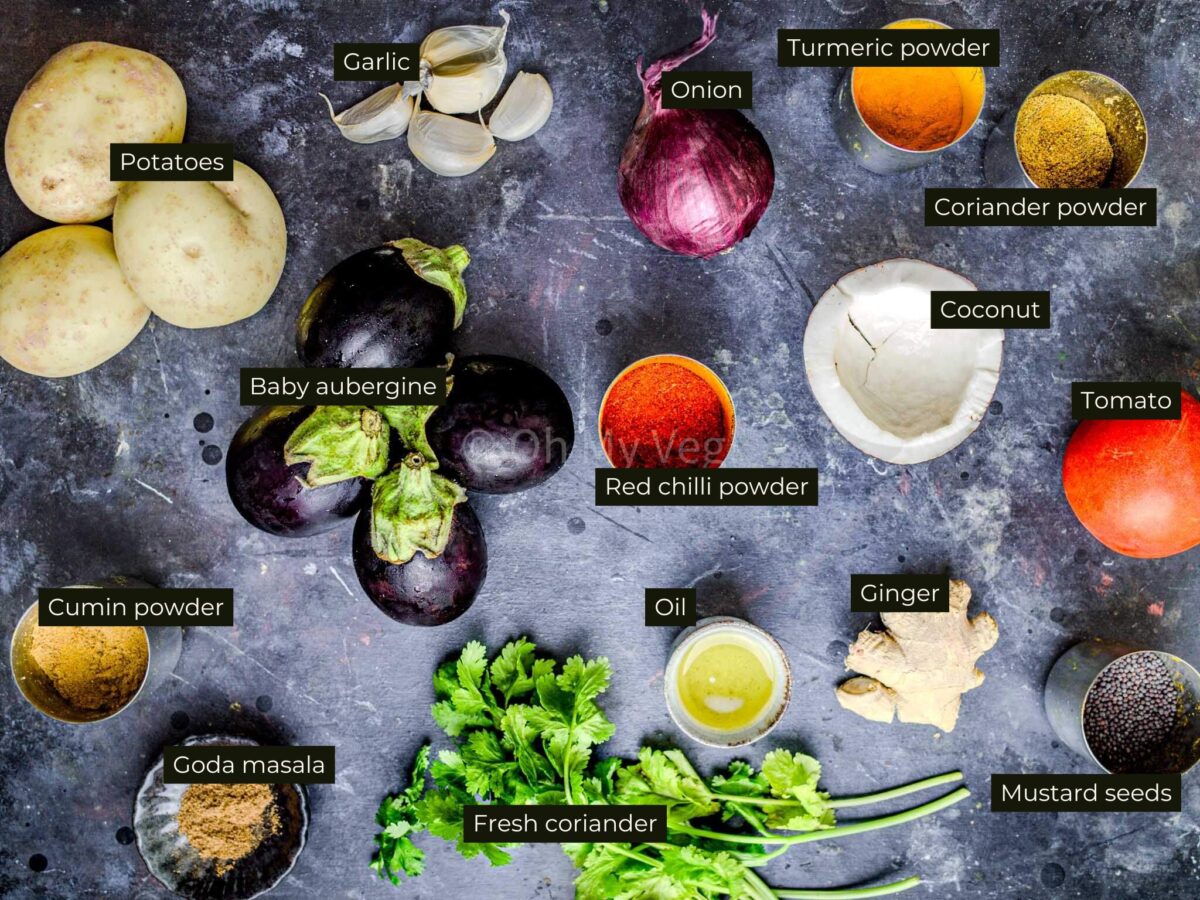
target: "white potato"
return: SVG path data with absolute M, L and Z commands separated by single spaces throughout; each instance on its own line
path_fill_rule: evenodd
M 186 119 L 186 97 L 180 79 L 165 62 L 146 52 L 101 42 L 87 42 L 68 46 L 49 59 L 26 86 L 13 109 L 5 137 L 5 166 L 17 195 L 36 214 L 60 223 L 96 222 L 112 213 L 119 184 L 109 181 L 111 143 L 176 143 L 182 140 Z
M 220 326 L 251 316 L 265 305 L 277 285 L 286 258 L 287 228 L 280 205 L 266 182 L 249 167 L 235 160 L 233 182 L 130 182 L 122 186 L 112 219 L 117 257 L 127 280 L 139 297 L 155 314 L 175 326 L 193 328 Z
M 125 281 L 115 255 L 111 233 L 97 226 L 69 225 L 50 228 L 22 240 L 0 258 L 0 357 L 20 370 L 43 377 L 61 377 L 77 374 L 97 366 L 126 347 L 142 329 L 151 314 Z

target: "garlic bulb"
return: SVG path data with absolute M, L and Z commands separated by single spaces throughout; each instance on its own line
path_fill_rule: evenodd
M 335 115 L 331 101 L 325 94 L 319 94 L 326 102 L 333 122 L 347 139 L 359 143 L 372 143 L 392 139 L 405 134 L 416 105 L 415 96 L 420 93 L 420 85 L 417 81 L 390 85 L 339 114 Z
M 495 97 L 506 74 L 507 62 L 503 47 L 510 19 L 509 14 L 502 10 L 503 26 L 456 26 L 439 29 L 429 34 L 420 45 L 422 87 L 429 102 L 436 110 L 449 114 L 478 112 Z
M 531 136 L 545 124 L 551 113 L 553 105 L 553 96 L 549 84 L 542 75 L 523 72 L 517 74 L 491 116 L 488 126 L 494 136 L 507 141 L 519 141 Z
M 490 132 L 481 124 L 426 110 L 416 110 L 408 130 L 408 142 L 411 152 L 424 166 L 437 174 L 445 176 L 462 176 L 474 172 L 490 159 L 495 151 L 495 143 Z

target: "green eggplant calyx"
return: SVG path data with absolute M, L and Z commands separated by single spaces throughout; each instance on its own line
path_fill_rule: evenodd
M 399 466 L 375 481 L 372 493 L 370 538 L 372 547 L 377 556 L 391 564 L 402 565 L 410 561 L 418 551 L 428 558 L 435 558 L 445 550 L 450 537 L 455 507 L 468 499 L 465 489 L 434 471 L 426 458 L 420 452 L 409 452 Z
M 420 454 L 430 469 L 437 469 L 439 463 L 427 437 L 427 423 L 438 405 L 422 405 L 420 406 L 379 406 L 375 407 L 397 434 L 398 439 L 405 450 Z M 453 387 L 453 376 L 447 376 L 447 394 Z
M 471 260 L 468 251 L 460 245 L 452 245 L 441 250 L 414 238 L 405 238 L 390 243 L 400 250 L 405 260 L 414 273 L 427 282 L 442 288 L 448 292 L 454 305 L 454 329 L 461 325 L 467 302 L 467 293 L 462 273 Z
M 374 479 L 386 471 L 388 460 L 389 429 L 384 417 L 374 409 L 360 406 L 319 406 L 297 427 L 284 446 L 284 460 L 289 465 L 308 463 L 308 470 L 301 482 L 308 487 L 316 487 L 359 477 Z

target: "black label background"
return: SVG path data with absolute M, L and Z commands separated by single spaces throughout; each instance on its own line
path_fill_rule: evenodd
M 851 611 L 872 613 L 885 612 L 939 612 L 944 613 L 949 611 L 949 591 L 950 579 L 948 575 L 904 574 L 882 575 L 878 574 L 851 574 Z M 861 599 L 862 588 L 868 584 L 877 584 L 889 588 L 936 588 L 940 591 L 937 600 L 916 603 L 906 606 L 899 602 L 884 601 L 868 602 Z
M 777 64 L 782 67 L 942 67 L 951 66 L 992 67 L 1000 65 L 1000 29 L 779 29 L 777 35 Z M 894 46 L 893 57 L 872 56 L 861 59 L 846 56 L 822 57 L 793 57 L 789 44 L 789 39 L 802 39 L 814 42 L 873 43 L 883 40 Z M 905 42 L 950 45 L 964 40 L 978 44 L 988 43 L 987 52 L 980 57 L 958 59 L 950 56 L 924 56 L 900 61 L 900 44 Z
M 818 506 L 818 474 L 816 468 L 731 468 L 709 469 L 601 469 L 596 469 L 595 505 L 600 506 Z M 781 479 L 806 484 L 805 494 L 794 496 L 752 496 L 718 499 L 718 485 L 734 483 L 769 483 Z M 675 478 L 700 481 L 711 486 L 711 496 L 661 496 L 654 488 Z M 626 496 L 607 492 L 606 479 L 615 477 L 626 483 L 650 481 L 651 494 Z
M 137 181 L 163 181 L 172 182 L 193 181 L 208 182 L 233 180 L 233 168 L 234 148 L 232 144 L 171 143 L 111 143 L 110 148 L 110 180 L 114 182 Z M 221 166 L 216 170 L 176 171 L 165 172 L 150 170 L 145 171 L 132 167 L 127 171 L 120 167 L 121 153 L 131 152 L 140 157 L 160 157 L 211 158 L 220 162 Z
M 1009 328 L 1020 329 L 1047 329 L 1051 327 L 1050 314 L 1050 295 L 1048 291 L 936 291 L 931 291 L 931 329 Z M 1036 319 L 1022 319 L 1014 317 L 998 316 L 994 319 L 982 318 L 978 319 L 946 318 L 941 314 L 941 306 L 946 300 L 960 301 L 969 305 L 1008 304 L 1026 305 L 1035 301 L 1041 303 L 1040 314 Z
M 334 81 L 366 81 L 370 82 L 415 80 L 419 79 L 419 43 L 335 43 L 333 54 Z M 345 63 L 345 58 L 349 53 L 356 52 L 363 56 L 381 56 L 388 51 L 408 59 L 408 66 L 366 71 L 349 69 Z
M 666 805 L 607 806 L 548 805 L 466 805 L 463 809 L 463 840 L 468 843 L 495 842 L 550 843 L 589 842 L 600 843 L 630 843 L 661 842 L 667 839 Z M 598 819 L 616 820 L 632 815 L 635 819 L 650 820 L 652 826 L 644 831 L 632 831 L 610 837 L 598 838 L 581 831 L 577 837 L 558 831 L 550 832 L 540 826 L 548 820 L 569 818 L 577 822 Z M 480 812 L 494 819 L 512 819 L 530 817 L 537 825 L 536 829 L 524 832 L 494 831 L 487 827 L 479 830 L 475 818 Z
M 1071 386 L 1072 410 L 1073 417 L 1080 420 L 1180 420 L 1182 403 L 1181 397 L 1182 388 L 1179 382 L 1073 382 Z M 1144 396 L 1150 393 L 1165 394 L 1170 398 L 1171 404 L 1169 410 L 1124 410 L 1118 409 L 1098 410 L 1085 408 L 1084 390 L 1109 396 L 1126 396 L 1131 397 Z
M 1182 803 L 1182 780 L 1180 774 L 1131 775 L 1051 774 L 992 774 L 991 779 L 991 812 L 1115 812 L 1119 811 L 1180 812 Z M 1015 800 L 1003 801 L 1002 786 L 1025 785 L 1034 788 L 1056 787 L 1069 788 L 1087 787 L 1093 784 L 1098 785 L 1097 802 L 1027 802 Z M 1167 803 L 1145 801 L 1139 802 L 1107 803 L 1104 799 L 1105 788 L 1149 788 L 1158 785 L 1172 789 L 1173 800 Z
M 207 588 L 197 589 L 76 587 L 72 588 L 38 588 L 38 626 L 76 625 L 89 626 L 232 626 L 234 622 L 234 594 L 232 589 L 220 588 Z M 69 616 L 54 616 L 49 614 L 47 604 L 57 596 L 70 601 L 111 599 L 124 602 L 128 616 L 103 615 Z M 216 616 L 190 615 L 149 615 L 134 620 L 135 605 L 139 601 L 187 602 L 196 599 L 207 602 L 223 601 L 219 612 Z
M 697 622 L 697 590 L 693 588 L 645 588 L 645 625 L 650 626 L 691 626 Z M 674 601 L 683 598 L 683 614 L 672 613 L 662 614 L 655 609 L 656 601 L 666 597 Z
M 333 784 L 335 780 L 335 747 L 327 745 L 310 746 L 231 746 L 206 745 L 202 746 L 169 746 L 164 749 L 163 781 L 167 784 L 196 784 L 200 783 L 233 784 L 259 783 L 266 784 Z M 324 774 L 254 775 L 248 778 L 242 765 L 244 761 L 301 761 L 306 759 L 319 760 L 324 764 Z M 219 758 L 234 761 L 234 774 L 197 774 L 177 775 L 172 772 L 172 762 L 182 756 L 195 760 L 211 761 Z
M 661 85 L 661 108 L 672 109 L 752 109 L 752 73 L 748 71 L 677 71 L 664 72 Z M 743 99 L 677 99 L 671 96 L 672 84 L 683 83 L 691 85 L 704 85 L 710 81 L 724 85 L 736 85 L 742 88 Z
M 1155 188 L 1093 189 L 985 188 L 925 188 L 924 222 L 926 226 L 990 226 L 1007 225 L 1030 226 L 1153 226 L 1157 224 L 1157 196 Z M 1034 215 L 942 215 L 935 211 L 936 200 L 943 197 L 956 202 L 996 200 L 1015 202 L 1023 195 L 1034 202 L 1050 202 L 1045 212 Z M 1086 215 L 1060 220 L 1057 214 L 1057 201 L 1110 202 L 1117 199 L 1145 203 L 1146 208 L 1140 215 L 1132 216 Z
M 447 394 L 446 383 L 447 369 L 433 368 L 242 368 L 240 376 L 240 404 L 254 406 L 296 403 L 306 405 L 344 406 L 405 405 L 439 405 L 445 401 Z M 381 381 L 434 382 L 436 386 L 434 396 L 415 393 L 392 400 L 383 394 L 357 394 L 351 397 L 318 397 L 315 392 L 317 383 L 338 384 L 367 384 Z M 310 385 L 303 398 L 293 395 L 272 395 L 256 396 L 251 390 L 251 378 L 262 377 L 277 384 L 285 379 Z

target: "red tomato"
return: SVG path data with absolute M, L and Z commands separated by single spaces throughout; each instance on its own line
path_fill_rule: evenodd
M 1063 484 L 1067 500 L 1084 527 L 1104 545 L 1124 555 L 1142 558 L 1159 558 L 1183 552 L 1200 543 L 1200 402 L 1184 391 L 1180 420 L 1090 420 L 1081 422 L 1068 443 L 1063 462 Z

